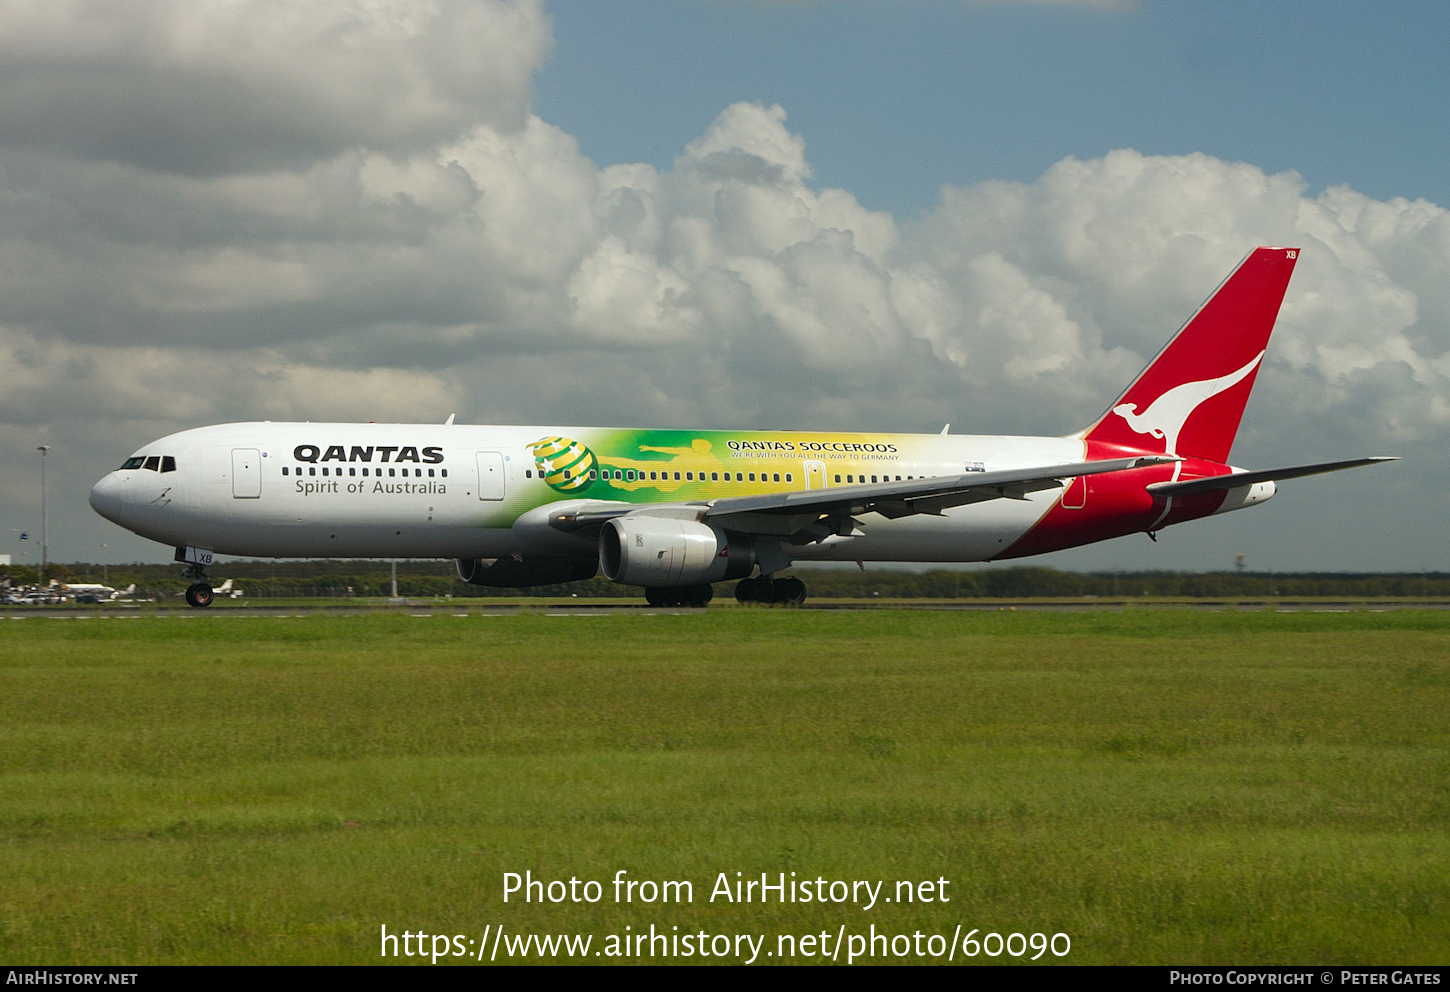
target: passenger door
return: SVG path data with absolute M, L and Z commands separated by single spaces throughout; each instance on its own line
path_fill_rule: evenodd
M 824 463 L 820 461 L 804 461 L 806 490 L 818 490 L 826 488 L 826 476 Z
M 478 477 L 478 496 L 479 500 L 496 501 L 503 500 L 506 492 L 504 463 L 503 455 L 499 452 L 481 451 L 476 454 Z
M 1062 495 L 1061 504 L 1064 509 L 1081 509 L 1085 507 L 1088 492 L 1089 476 L 1080 476 L 1073 479 Z
M 232 450 L 232 481 L 234 498 L 260 498 L 262 479 L 261 474 L 260 453 L 258 449 L 237 448 Z

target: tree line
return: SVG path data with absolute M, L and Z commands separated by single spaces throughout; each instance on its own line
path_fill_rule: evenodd
M 806 581 L 812 598 L 956 599 L 1182 597 L 1205 598 L 1318 597 L 1450 597 L 1450 572 L 1411 573 L 1115 572 L 1072 572 L 1037 566 L 999 567 L 968 570 L 937 569 L 921 572 L 869 566 L 867 571 L 800 568 L 791 571 Z M 231 561 L 211 566 L 214 585 L 229 577 L 250 598 L 337 597 L 372 598 L 391 595 L 391 563 L 384 560 L 324 560 L 290 561 Z M 597 576 L 591 580 L 513 590 L 473 586 L 459 580 L 452 560 L 404 560 L 397 563 L 398 593 L 411 598 L 610 597 L 633 596 L 639 592 Z M 102 582 L 121 589 L 134 583 L 140 598 L 180 596 L 189 583 L 176 565 L 135 563 L 105 566 L 89 563 L 49 563 L 46 576 L 65 582 Z M 36 582 L 35 567 L 0 565 L 0 584 L 24 585 Z M 731 597 L 734 583 L 718 583 L 716 597 Z

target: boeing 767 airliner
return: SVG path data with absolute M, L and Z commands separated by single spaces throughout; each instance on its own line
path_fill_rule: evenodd
M 739 600 L 802 603 L 807 592 L 800 579 L 774 577 L 796 561 L 977 562 L 1041 554 L 1261 504 L 1276 493 L 1276 481 L 1393 459 L 1371 458 L 1261 471 L 1235 469 L 1226 462 L 1299 251 L 1261 246 L 1250 253 L 1095 424 L 1067 437 L 869 434 L 767 431 L 702 431 L 457 425 L 239 423 L 186 430 L 145 445 L 92 488 L 90 503 L 104 517 L 146 538 L 172 546 L 193 582 L 186 595 L 191 606 L 208 606 L 214 596 L 205 571 L 214 556 L 455 558 L 462 580 L 484 586 L 523 587 L 589 578 L 601 569 L 612 582 L 641 587 L 654 605 L 705 605 L 712 582 L 736 579 Z

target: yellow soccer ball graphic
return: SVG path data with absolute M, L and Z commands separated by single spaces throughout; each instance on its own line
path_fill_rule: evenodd
M 556 436 L 537 441 L 527 446 L 533 451 L 539 474 L 551 488 L 563 492 L 574 492 L 586 488 L 590 482 L 589 472 L 596 467 L 597 461 L 591 450 L 582 444 L 569 438 Z

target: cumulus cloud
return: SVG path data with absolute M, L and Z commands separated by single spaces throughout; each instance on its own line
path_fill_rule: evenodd
M 549 26 L 537 0 L 430 0 L 312 0 L 303 4 L 274 0 L 7 0 L 0 13 L 0 144 L 42 148 L 196 174 L 216 174 L 277 164 L 294 165 L 356 146 L 395 151 L 416 150 L 450 138 L 481 122 L 505 131 L 522 125 L 527 111 L 531 74 L 549 49 Z
M 1300 177 L 1200 155 L 1150 156 L 1123 149 L 1094 160 L 1063 159 L 1034 182 L 945 186 L 935 207 L 905 225 L 842 190 L 814 188 L 805 144 L 777 105 L 733 104 L 667 168 L 589 162 L 569 135 L 527 112 L 529 75 L 549 51 L 548 23 L 537 3 L 332 2 L 297 8 L 255 2 L 177 6 L 157 3 L 20 5 L 0 27 L 0 375 L 0 450 L 14 458 L 43 440 L 64 438 L 89 460 L 74 469 L 77 491 L 135 446 L 166 431 L 230 419 L 436 419 L 456 410 L 463 421 L 933 430 L 949 419 L 958 430 L 1067 434 L 1093 419 L 1253 245 L 1289 243 L 1303 248 L 1239 450 L 1275 462 L 1417 446 L 1439 451 L 1450 428 L 1450 218 L 1426 201 L 1376 201 L 1346 187 L 1311 195 Z M 125 104 L 121 120 L 86 137 L 84 94 Z M 24 504 L 18 479 L 0 479 L 0 499 Z

